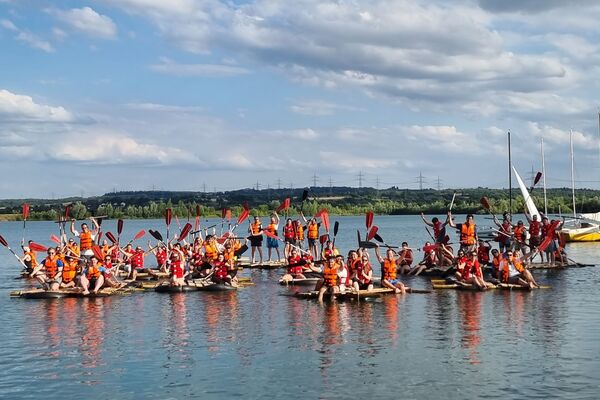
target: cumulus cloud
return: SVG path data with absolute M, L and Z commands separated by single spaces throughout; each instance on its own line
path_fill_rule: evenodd
M 86 7 L 80 8 L 75 8 L 67 10 L 55 10 L 54 13 L 60 20 L 71 28 L 88 36 L 105 39 L 113 39 L 117 37 L 117 26 L 110 17 L 98 13 L 90 7 Z
M 56 107 L 47 105 L 39 104 L 34 101 L 32 97 L 13 93 L 3 88 L 0 92 L 0 122 L 29 121 L 34 122 L 70 122 L 74 120 L 74 116 L 64 108 L 60 106 Z
M 297 101 L 290 105 L 290 110 L 296 114 L 316 116 L 329 116 L 341 111 L 365 111 L 360 108 L 319 100 L 305 100 L 303 101 Z

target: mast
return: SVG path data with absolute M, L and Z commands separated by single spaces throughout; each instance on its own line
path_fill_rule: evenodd
M 570 133 L 570 147 L 571 169 L 571 175 L 572 191 L 573 213 L 573 214 L 576 219 L 575 197 L 575 193 L 574 172 L 574 164 L 573 143 L 573 133 L 571 128 Z
M 510 129 L 507 134 L 508 138 L 508 167 L 509 189 L 509 210 L 508 210 L 510 218 L 512 219 L 512 173 L 511 168 L 512 164 L 511 159 L 511 136 Z
M 547 215 L 547 202 L 546 183 L 546 177 L 545 164 L 544 145 L 544 141 L 542 137 L 541 139 L 541 147 L 542 167 L 543 188 L 544 202 L 544 215 Z

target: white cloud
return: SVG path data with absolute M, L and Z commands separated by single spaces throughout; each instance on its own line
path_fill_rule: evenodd
M 302 115 L 321 116 L 327 116 L 332 115 L 339 111 L 363 111 L 362 109 L 355 107 L 319 100 L 307 100 L 303 101 L 298 101 L 290 106 L 290 110 L 295 113 Z
M 240 67 L 230 65 L 218 64 L 180 64 L 166 58 L 161 58 L 161 63 L 152 65 L 149 68 L 154 71 L 165 74 L 185 77 L 189 76 L 206 77 L 225 77 L 241 75 L 249 73 L 247 69 Z
M 33 33 L 26 30 L 22 30 L 17 27 L 14 23 L 6 19 L 0 20 L 0 24 L 3 28 L 16 34 L 15 39 L 37 49 L 42 50 L 49 53 L 54 51 L 53 46 L 47 41 L 42 39 Z
M 167 112 L 182 113 L 192 113 L 203 112 L 205 108 L 193 106 L 183 106 L 169 105 L 153 103 L 130 103 L 125 105 L 127 107 L 131 109 L 137 110 L 148 111 Z
M 3 88 L 0 92 L 0 122 L 5 121 L 27 121 L 50 122 L 70 122 L 75 119 L 71 113 L 61 106 L 55 107 L 36 103 L 31 96 L 15 94 Z
M 81 8 L 75 8 L 68 10 L 55 10 L 54 12 L 60 20 L 72 28 L 91 37 L 94 37 L 106 39 L 114 39 L 117 35 L 117 26 L 110 17 L 98 13 L 88 6 Z

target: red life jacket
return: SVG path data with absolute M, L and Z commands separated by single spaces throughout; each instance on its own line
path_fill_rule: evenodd
M 184 272 L 184 264 L 182 260 L 172 261 L 170 268 L 170 273 L 172 277 L 179 278 L 183 278 Z
M 158 267 L 159 266 L 161 266 L 165 264 L 167 260 L 167 255 L 166 251 L 162 250 L 158 250 L 155 255 Z
M 284 238 L 289 239 L 294 239 L 296 234 L 293 224 L 287 225 L 287 223 L 284 227 Z
M 467 259 L 466 261 L 466 265 L 464 270 L 462 276 L 465 281 L 470 279 L 471 275 L 473 275 L 481 278 L 482 276 L 481 268 L 479 263 L 478 260 Z
M 302 266 L 300 265 L 295 265 L 300 262 L 302 258 L 300 256 L 296 255 L 295 257 L 290 256 L 288 259 L 288 262 L 290 266 L 288 268 L 288 273 L 294 275 L 298 274 L 302 274 L 303 270 Z
M 531 236 L 534 237 L 540 236 L 541 232 L 541 225 L 540 221 L 531 221 L 529 227 L 529 231 Z
M 140 251 L 136 251 L 131 257 L 131 267 L 136 269 L 140 269 L 144 268 L 144 252 Z
M 215 268 L 214 272 L 214 276 L 217 278 L 221 279 L 225 278 L 228 275 L 227 266 L 224 262 L 215 261 L 217 262 L 214 262 L 214 268 Z
M 371 280 L 365 278 L 362 274 L 363 270 L 367 276 L 370 270 L 372 270 L 370 263 L 368 262 L 364 264 L 362 262 L 358 262 L 357 264 L 356 262 L 356 276 L 358 280 L 361 284 L 370 284 Z
M 486 246 L 479 246 L 477 253 L 478 259 L 479 262 L 483 264 L 488 264 L 490 260 L 490 247 Z

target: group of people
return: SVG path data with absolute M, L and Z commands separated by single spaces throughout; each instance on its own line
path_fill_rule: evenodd
M 529 226 L 525 227 L 522 220 L 513 225 L 506 213 L 501 223 L 496 219 L 499 249 L 492 249 L 490 243 L 479 239 L 473 215 L 469 214 L 463 223 L 456 223 L 449 211 L 444 222 L 434 217 L 430 222 L 421 213 L 424 223 L 433 229 L 432 242 L 427 242 L 423 248 L 424 258 L 413 266 L 414 254 L 407 242 L 403 242 L 400 248 L 388 247 L 383 258 L 378 245 L 368 241 L 369 246 L 349 251 L 345 259 L 327 235 L 320 235 L 321 222 L 315 217 L 307 220 L 302 213 L 298 219 L 287 218 L 283 230 L 283 240 L 278 235 L 280 219 L 277 213 L 271 214 L 269 225 L 264 229 L 258 215 L 249 223 L 248 236 L 244 238 L 234 236 L 232 232 L 221 236 L 200 233 L 188 243 L 184 238 L 166 243 L 159 241 L 154 245 L 149 241 L 147 249 L 129 243 L 123 247 L 117 242 L 110 245 L 106 239 L 96 245 L 100 225 L 92 218 L 92 229 L 85 223 L 81 224 L 81 231 L 77 231 L 72 219 L 70 230 L 73 237 L 68 239 L 64 233 L 58 245 L 47 250 L 47 256 L 38 263 L 36 253 L 25 245 L 22 260 L 30 277 L 36 278 L 48 291 L 79 286 L 84 294 L 95 293 L 104 286 L 119 287 L 127 284 L 118 277 L 126 273 L 126 280 L 135 280 L 138 274 L 144 272 L 155 277 L 168 275 L 172 286 L 185 286 L 189 279 L 204 278 L 219 283 L 237 286 L 237 259 L 250 245 L 252 249 L 251 262 L 256 262 L 256 252 L 262 261 L 262 246 L 263 234 L 267 236 L 268 257 L 270 261 L 274 249 L 280 262 L 279 241 L 283 242 L 287 271 L 282 280 L 304 279 L 308 276 L 321 278 L 315 287 L 321 299 L 326 292 L 335 293 L 347 290 L 372 290 L 374 283 L 373 269 L 368 248 L 373 248 L 381 273 L 380 285 L 400 293 L 406 293 L 406 287 L 397 277 L 402 274 L 417 275 L 428 269 L 437 268 L 454 275 L 458 281 L 484 289 L 493 283 L 501 282 L 533 287 L 538 286 L 526 265 L 537 255 L 553 264 L 562 259 L 555 232 L 558 227 L 544 216 L 541 221 L 527 215 Z M 455 256 L 446 230 L 447 226 L 458 231 L 460 248 Z M 157 268 L 145 267 L 145 257 L 150 254 L 154 256 Z M 492 281 L 484 280 L 483 266 L 492 266 Z

